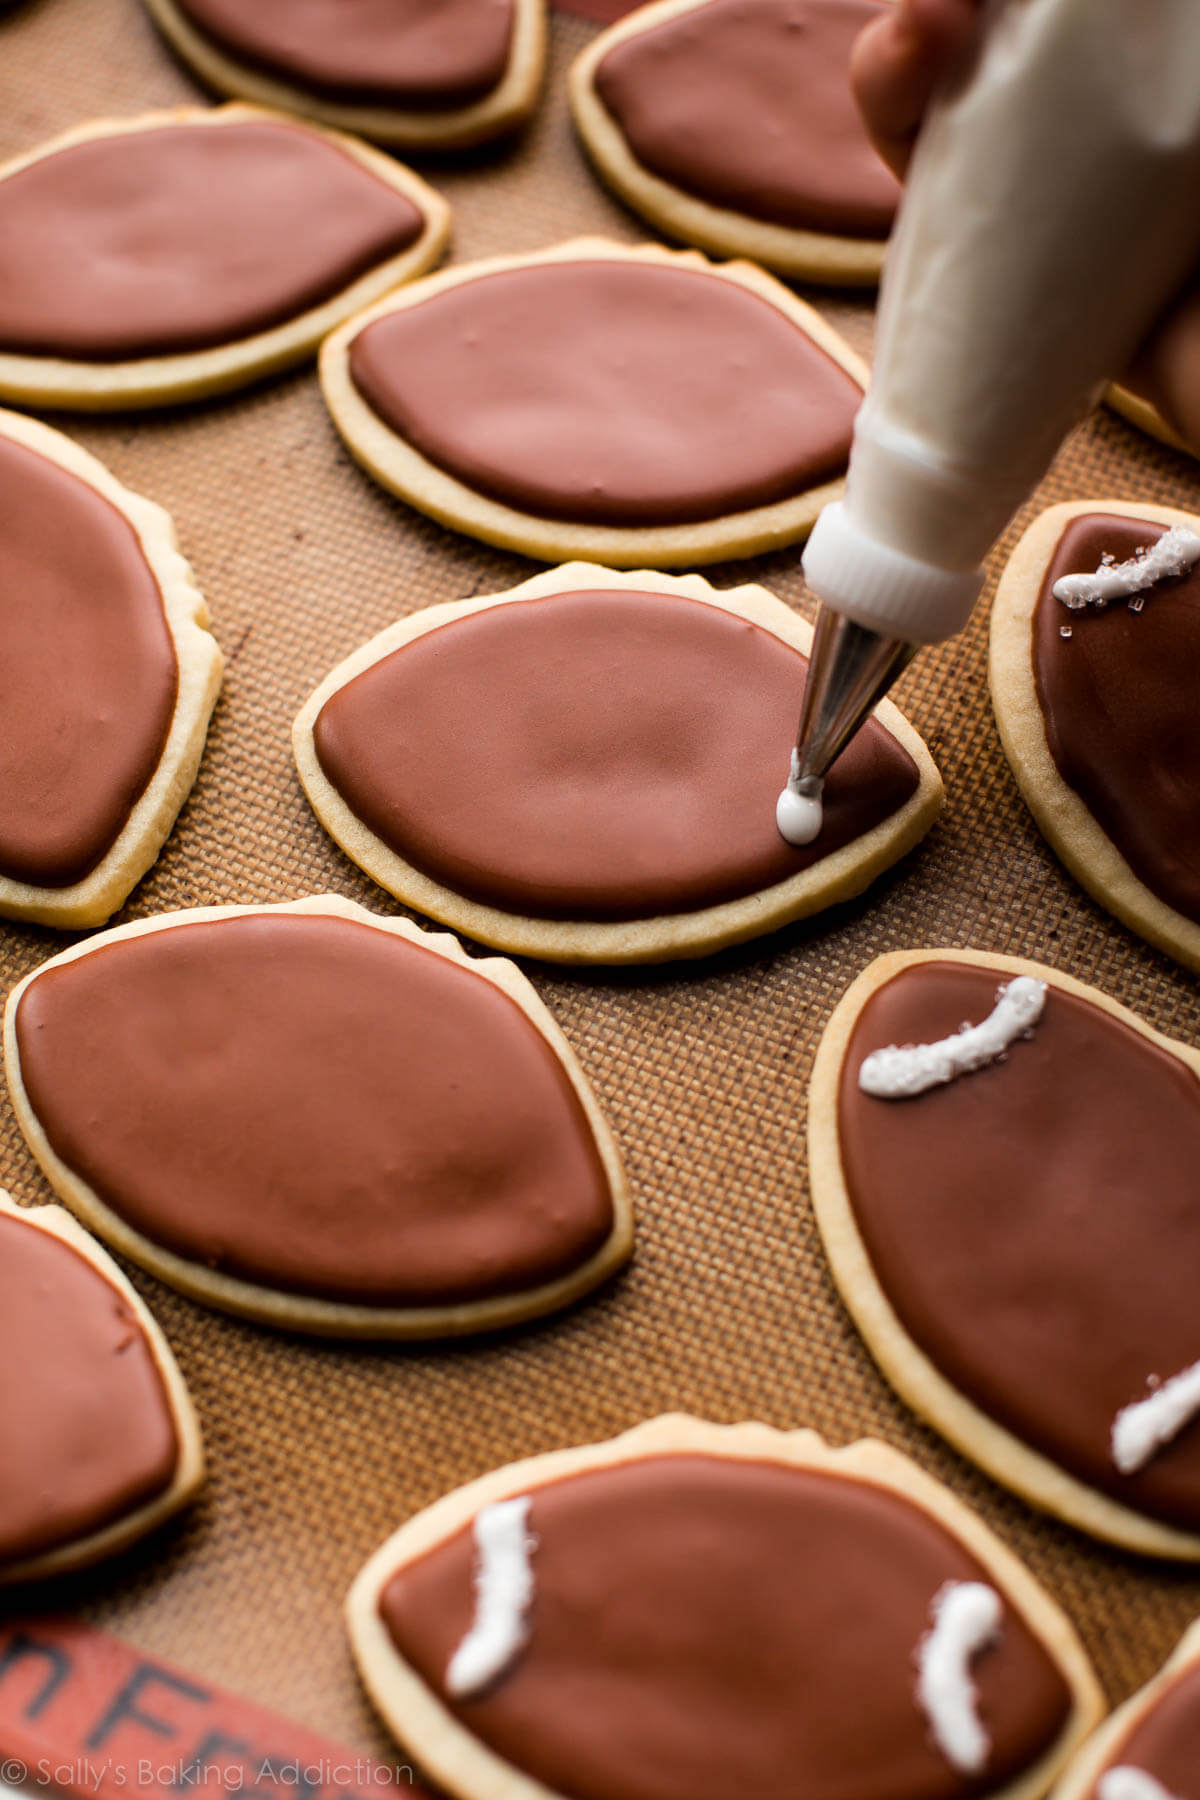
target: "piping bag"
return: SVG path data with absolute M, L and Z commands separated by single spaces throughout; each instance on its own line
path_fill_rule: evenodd
M 990 0 L 979 47 L 934 100 L 917 142 L 882 285 L 872 383 L 856 419 L 845 497 L 822 510 L 802 559 L 806 582 L 820 603 L 796 746 L 776 814 L 780 831 L 793 843 L 810 843 L 821 829 L 821 787 L 827 770 L 919 647 L 950 637 L 966 624 L 984 581 L 983 558 L 1110 378 L 1122 372 L 1161 311 L 1200 262 L 1200 0 Z

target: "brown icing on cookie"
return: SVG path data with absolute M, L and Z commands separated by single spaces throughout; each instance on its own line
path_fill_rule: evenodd
M 350 346 L 350 378 L 368 405 L 430 462 L 476 491 L 538 517 L 617 527 L 684 524 L 767 506 L 838 476 L 845 466 L 860 387 L 796 324 L 760 295 L 702 270 L 621 259 L 541 263 L 470 279 L 380 317 L 357 334 Z
M 1001 1061 L 910 1100 L 876 1100 L 858 1089 L 858 1071 L 866 1054 L 885 1045 L 933 1042 L 989 1015 L 1006 975 L 993 969 L 934 961 L 904 970 L 869 997 L 854 1027 L 842 1069 L 838 1121 L 842 1163 L 853 1213 L 879 1283 L 906 1332 L 952 1386 L 1000 1424 L 1083 1482 L 1151 1518 L 1195 1532 L 1200 1529 L 1200 1428 L 1189 1426 L 1136 1474 L 1120 1475 L 1112 1461 L 1111 1432 L 1116 1413 L 1149 1394 L 1148 1380 L 1175 1375 L 1200 1357 L 1193 1271 L 1196 1161 L 1200 1153 L 1200 1082 L 1185 1064 L 1094 1004 L 1051 985 L 1037 1027 Z
M 303 126 L 267 121 L 241 121 L 212 125 L 173 124 L 90 139 L 42 158 L 0 181 L 0 351 L 106 363 L 211 348 L 266 331 L 312 309 L 417 240 L 424 222 L 416 206 L 340 148 Z
M 241 61 L 320 96 L 345 102 L 410 109 L 459 107 L 480 99 L 497 87 L 505 73 L 511 45 L 514 13 L 512 0 L 332 0 L 202 0 L 176 0 L 182 14 L 209 39 Z
M 1141 881 L 1163 902 L 1190 920 L 1200 922 L 1200 734 L 1196 727 L 1195 687 L 1200 665 L 1200 568 L 1183 578 L 1159 582 L 1145 592 L 1139 612 L 1121 600 L 1075 612 L 1053 597 L 1052 584 L 1065 574 L 1095 571 L 1107 551 L 1119 563 L 1164 535 L 1162 523 L 1091 513 L 1071 522 L 1058 543 L 1037 604 L 1033 628 L 1034 674 L 1050 752 L 1064 781 L 1077 793 Z
M 314 723 L 314 742 L 324 774 L 359 818 L 397 854 L 454 891 L 516 913 L 548 918 L 628 919 L 695 910 L 769 887 L 815 864 L 896 813 L 918 788 L 917 765 L 882 726 L 872 721 L 837 762 L 826 786 L 824 831 L 814 845 L 794 849 L 775 829 L 780 747 L 792 736 L 807 661 L 770 631 L 717 607 L 666 594 L 601 589 L 552 595 L 473 612 L 409 642 L 356 677 L 327 700 Z
M 946 1581 L 992 1579 L 955 1539 L 914 1504 L 873 1484 L 772 1463 L 689 1455 L 649 1457 L 536 1487 L 529 1516 L 534 1586 L 529 1642 L 509 1671 L 478 1699 L 451 1700 L 443 1683 L 448 1661 L 473 1620 L 475 1548 L 468 1528 L 396 1573 L 382 1591 L 379 1613 L 395 1646 L 455 1717 L 495 1753 L 556 1793 L 587 1800 L 767 1800 L 800 1793 L 813 1800 L 959 1800 L 996 1791 L 1048 1750 L 1067 1722 L 1069 1691 L 1044 1649 L 1008 1603 L 1001 1638 L 971 1665 L 992 1750 L 983 1781 L 961 1777 L 934 1747 L 916 1698 L 915 1651 L 929 1628 L 931 1601 Z
M 887 9 L 876 0 L 712 0 L 615 44 L 595 70 L 596 91 L 638 162 L 651 173 L 703 201 L 776 225 L 858 237 L 883 238 L 890 232 L 900 186 L 871 146 L 849 87 L 850 48 L 862 28 Z
M 47 1231 L 5 1214 L 0 1216 L 0 1365 L 6 1372 L 0 1399 L 0 1438 L 5 1452 L 0 1486 L 0 1565 L 24 1560 L 91 1536 L 165 1493 L 174 1477 L 179 1446 L 170 1402 L 154 1356 L 126 1299 L 75 1249 Z
M 134 1230 L 181 1257 L 273 1289 L 380 1306 L 453 1304 L 536 1288 L 575 1270 L 604 1244 L 613 1226 L 611 1194 L 587 1118 L 562 1064 L 520 1007 L 491 981 L 393 933 L 333 915 L 271 913 L 184 924 L 114 943 L 36 976 L 20 1000 L 15 1021 L 21 1071 L 29 1102 L 58 1157 Z
M 1134 1726 L 1109 1756 L 1105 1768 L 1130 1765 L 1152 1776 L 1170 1793 L 1186 1800 L 1197 1791 L 1197 1773 L 1200 1769 L 1200 1668 L 1193 1663 L 1166 1687 L 1147 1715 Z M 1085 1800 L 1099 1800 L 1098 1783 L 1089 1789 Z
M 553 0 L 554 10 L 573 14 L 601 24 L 609 24 L 636 9 L 628 0 Z
M 0 434 L 0 665 L 3 669 L 3 733 L 0 739 L 0 875 L 45 887 L 68 887 L 92 872 L 113 845 L 161 758 L 175 703 L 179 672 L 159 588 L 129 520 L 94 488 L 48 459 Z

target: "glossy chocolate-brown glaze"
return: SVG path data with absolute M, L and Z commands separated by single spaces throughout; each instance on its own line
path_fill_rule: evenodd
M 861 390 L 796 324 L 758 294 L 701 270 L 624 259 L 535 264 L 466 281 L 377 319 L 354 338 L 349 355 L 352 380 L 370 407 L 424 457 L 467 486 L 530 515 L 610 526 L 666 526 L 725 516 L 784 500 L 843 472 Z
M 3 1449 L 3 1476 L 0 1480 L 0 1567 L 91 1536 L 166 1492 L 179 1461 L 176 1427 L 161 1373 L 128 1302 L 76 1249 L 31 1224 L 4 1214 L 0 1219 L 0 1440 Z
M 1170 1794 L 1184 1800 L 1200 1795 L 1200 1668 L 1193 1662 L 1165 1690 L 1150 1712 L 1124 1737 L 1108 1757 L 1105 1769 L 1128 1764 L 1154 1777 Z M 1099 1800 L 1096 1784 L 1089 1789 L 1085 1800 Z
M 614 44 L 596 69 L 595 88 L 639 164 L 646 170 L 703 201 L 777 225 L 862 238 L 883 238 L 890 231 L 900 186 L 871 146 L 849 86 L 850 49 L 860 30 L 887 9 L 876 0 L 711 0 L 706 4 Z
M 554 0 L 555 10 L 576 15 L 600 24 L 609 24 L 636 9 L 628 0 Z
M 478 1699 L 450 1701 L 443 1686 L 447 1663 L 472 1621 L 474 1549 L 468 1528 L 393 1576 L 380 1597 L 383 1622 L 400 1652 L 457 1718 L 496 1754 L 570 1800 L 848 1800 L 953 1800 L 996 1791 L 1050 1747 L 1065 1723 L 1069 1698 L 1061 1676 L 1019 1616 L 1006 1606 L 1002 1639 L 973 1663 L 983 1721 L 994 1742 L 984 1781 L 963 1779 L 934 1748 L 916 1698 L 915 1653 L 929 1628 L 933 1598 L 947 1581 L 991 1579 L 943 1528 L 909 1502 L 870 1484 L 769 1463 L 689 1455 L 639 1460 L 535 1489 L 529 1520 L 534 1581 L 530 1642 L 511 1669 Z
M 40 159 L 0 182 L 0 350 L 94 362 L 129 360 L 209 348 L 253 336 L 301 315 L 347 287 L 374 266 L 405 251 L 421 233 L 424 219 L 415 205 L 340 148 L 297 124 L 243 121 L 216 125 L 177 124 L 95 138 Z
M 808 664 L 798 652 L 758 625 L 702 602 L 665 594 L 595 589 L 480 610 L 416 639 L 357 676 L 327 701 L 314 724 L 314 741 L 323 772 L 358 817 L 397 854 L 454 891 L 518 914 L 581 919 L 629 919 L 696 910 L 767 888 L 806 869 L 888 819 L 910 799 L 919 782 L 914 760 L 880 725 L 871 721 L 837 762 L 826 787 L 824 828 L 816 843 L 801 849 L 787 844 L 774 825 L 782 751 L 792 737 Z
M 1118 1410 L 1147 1396 L 1149 1377 L 1168 1378 L 1200 1359 L 1195 1273 L 1197 1261 L 1196 1167 L 1200 1156 L 1200 1082 L 1184 1063 L 1091 1003 L 1051 986 L 1031 1039 L 1016 1042 L 1004 1060 L 912 1099 L 890 1102 L 861 1093 L 857 1075 L 865 1054 L 884 1045 L 934 1041 L 988 1016 L 1006 976 L 994 970 L 937 962 L 903 971 L 870 998 L 855 1025 L 843 1067 L 839 1105 L 841 1153 L 852 1209 L 878 1279 L 906 1332 L 949 1382 L 985 1413 L 1085 1483 L 1154 1519 L 1200 1532 L 1200 1425 L 1187 1428 L 1139 1473 L 1121 1476 L 1111 1458 L 1110 1433 Z
M 0 754 L 0 875 L 45 887 L 66 887 L 84 878 L 112 847 L 161 757 L 175 704 L 178 670 L 159 588 L 129 520 L 91 486 L 46 458 L 0 434 Z
M 320 96 L 342 102 L 408 109 L 461 107 L 482 98 L 499 84 L 507 67 L 513 28 L 513 0 L 304 0 L 176 0 L 180 11 L 204 36 L 242 62 Z
M 56 1153 L 130 1226 L 181 1257 L 271 1288 L 383 1306 L 466 1302 L 541 1286 L 576 1269 L 603 1245 L 612 1228 L 611 1196 L 586 1115 L 561 1063 L 521 1008 L 494 984 L 427 949 L 355 920 L 300 914 L 261 914 L 185 924 L 110 945 L 36 977 L 19 1004 L 16 1027 L 22 1073 L 31 1106 Z
M 1200 571 L 1156 584 L 1140 597 L 1145 604 L 1136 612 L 1123 600 L 1073 611 L 1052 596 L 1053 583 L 1068 573 L 1095 571 L 1107 551 L 1120 563 L 1164 534 L 1163 524 L 1094 513 L 1071 521 L 1059 542 L 1038 599 L 1033 631 L 1035 681 L 1051 754 L 1064 781 L 1075 790 L 1144 885 L 1170 908 L 1200 923 L 1200 731 L 1197 727 L 1196 693 L 1200 677 Z

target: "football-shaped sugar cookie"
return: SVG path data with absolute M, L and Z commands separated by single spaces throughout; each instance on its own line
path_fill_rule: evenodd
M 659 0 L 620 21 L 588 46 L 571 71 L 571 97 L 576 126 L 601 177 L 635 210 L 675 238 L 721 255 L 745 255 L 786 275 L 842 283 L 876 282 L 901 189 L 871 145 L 849 86 L 850 52 L 861 30 L 887 10 L 882 0 Z
M 276 907 L 198 909 L 139 922 L 93 938 L 43 965 L 12 992 L 5 1017 L 6 1074 L 22 1128 L 49 1181 L 78 1215 L 118 1250 L 196 1299 L 276 1325 L 332 1335 L 403 1338 L 471 1332 L 542 1314 L 588 1291 L 629 1256 L 632 1210 L 617 1148 L 564 1038 L 524 977 L 507 961 L 469 959 L 454 942 L 329 895 Z
M 84 125 L 0 167 L 0 397 L 36 404 L 92 409 L 156 405 L 225 391 L 304 359 L 337 323 L 437 260 L 449 232 L 449 209 L 441 197 L 399 163 L 354 140 L 251 106 L 172 110 Z
M 755 936 L 859 892 L 922 837 L 941 809 L 942 785 L 924 744 L 887 702 L 837 762 L 826 785 L 824 828 L 813 844 L 797 849 L 779 835 L 774 808 L 795 731 L 812 630 L 762 587 L 715 591 L 700 576 L 624 575 L 580 563 L 544 574 L 508 593 L 426 608 L 378 635 L 331 674 L 303 707 L 293 733 L 300 776 L 322 824 L 365 872 L 406 903 L 489 945 L 563 962 L 639 962 L 698 955 Z
M 55 1205 L 22 1210 L 0 1190 L 0 1363 L 6 1374 L 0 1389 L 0 1441 L 5 1455 L 0 1488 L 0 1584 L 49 1576 L 99 1560 L 154 1528 L 192 1496 L 204 1476 L 198 1423 L 171 1351 L 150 1313 L 113 1261 L 68 1214 Z
M 388 298 L 332 335 L 321 349 L 321 379 L 331 415 L 354 456 L 384 487 L 444 523 L 489 542 L 549 560 L 578 556 L 623 567 L 698 563 L 753 553 L 801 539 L 826 501 L 841 491 L 853 420 L 866 382 L 866 367 L 830 326 L 774 279 L 747 264 L 711 265 L 702 256 L 581 238 L 545 251 L 456 267 Z
M 772 1800 L 788 1794 L 821 1800 L 1036 1800 L 1101 1711 L 1097 1686 L 1069 1623 L 1024 1568 L 961 1503 L 900 1455 L 872 1441 L 832 1451 L 812 1432 L 781 1433 L 760 1425 L 719 1427 L 673 1415 L 603 1444 L 545 1455 L 493 1472 L 410 1519 L 367 1563 L 348 1597 L 348 1628 L 364 1682 L 388 1725 L 437 1785 L 463 1800 Z
M 222 656 L 208 629 L 207 606 L 177 545 L 172 521 L 160 507 L 124 488 L 98 461 L 60 433 L 16 414 L 0 411 L 0 878 L 0 915 L 65 927 L 101 924 L 123 901 L 157 856 L 194 781 L 221 678 Z
M 1053 1800 L 1191 1800 L 1200 1790 L 1200 1622 L 1189 1629 L 1160 1673 L 1105 1722 L 1074 1758 L 1054 1793 Z
M 993 604 L 990 685 L 1001 738 L 1026 802 L 1051 846 L 1091 895 L 1132 929 L 1193 969 L 1200 969 L 1200 719 L 1195 700 L 1200 673 L 1200 517 L 1159 506 L 1100 501 L 1057 505 L 1035 521 L 1013 552 Z
M 814 1209 L 837 1284 L 869 1348 L 903 1399 L 998 1481 L 1088 1532 L 1151 1555 L 1200 1559 L 1200 1332 L 1194 1300 L 1198 1270 L 1194 1173 L 1200 1156 L 1200 1053 L 1163 1037 L 1096 990 L 1041 965 L 975 951 L 921 950 L 880 957 L 849 989 L 830 1020 L 814 1064 L 809 1103 L 810 1176 Z
M 476 144 L 512 128 L 532 110 L 540 87 L 545 57 L 545 0 L 301 0 L 145 0 L 149 11 L 173 48 L 204 82 L 219 92 L 300 114 L 391 146 L 445 148 Z

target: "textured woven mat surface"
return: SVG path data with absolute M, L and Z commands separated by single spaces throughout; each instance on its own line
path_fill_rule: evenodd
M 947 781 L 948 810 L 925 844 L 862 902 L 703 966 L 617 977 L 529 971 L 576 1047 L 624 1147 L 641 1215 L 638 1251 L 628 1274 L 564 1317 L 468 1348 L 386 1351 L 311 1345 L 213 1315 L 132 1271 L 171 1339 L 204 1419 L 212 1472 L 205 1500 L 148 1546 L 30 1604 L 81 1599 L 88 1615 L 133 1641 L 369 1750 L 384 1745 L 350 1668 L 339 1619 L 343 1592 L 363 1558 L 402 1518 L 462 1481 L 514 1457 L 610 1435 L 664 1409 L 816 1427 L 837 1443 L 872 1431 L 906 1450 L 977 1506 L 1073 1614 L 1114 1699 L 1148 1676 L 1200 1605 L 1200 1577 L 1147 1566 L 1037 1518 L 911 1421 L 864 1353 L 830 1283 L 807 1202 L 803 1130 L 808 1069 L 824 1021 L 849 980 L 879 951 L 940 943 L 1034 955 L 1106 988 L 1163 1030 L 1197 1040 L 1195 980 L 1111 922 L 1064 874 L 1028 818 L 1000 749 L 985 693 L 985 608 L 965 637 L 919 660 L 896 695 L 930 745 Z M 393 905 L 340 856 L 315 823 L 292 771 L 288 727 L 298 704 L 330 666 L 394 617 L 430 603 L 510 586 L 534 567 L 434 527 L 385 497 L 347 461 L 308 370 L 217 404 L 162 414 L 53 420 L 174 515 L 230 664 L 197 786 L 163 855 L 119 918 L 195 904 L 281 900 L 332 889 L 386 912 Z M 0 154 L 12 155 L 83 119 L 203 98 L 157 40 L 136 0 L 30 0 L 0 22 Z M 645 235 L 591 180 L 569 130 L 563 91 L 565 67 L 593 28 L 557 16 L 549 91 L 536 126 L 515 152 L 426 168 L 456 206 L 455 259 L 536 247 L 586 229 L 634 240 Z M 1197 506 L 1197 466 L 1101 413 L 1066 450 L 1037 503 L 1089 495 Z M 0 1178 L 27 1203 L 50 1197 L 0 1096 Z M 65 941 L 47 930 L 0 925 L 0 979 L 5 989 Z M 754 578 L 803 605 L 795 552 L 715 571 L 718 585 Z M 862 301 L 816 294 L 817 304 L 865 350 L 871 311 Z

